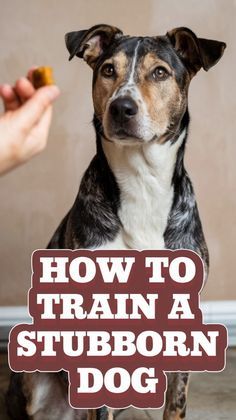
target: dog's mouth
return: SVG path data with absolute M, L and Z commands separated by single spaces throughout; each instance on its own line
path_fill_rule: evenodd
M 137 131 L 132 129 L 132 130 L 127 127 L 111 127 L 111 126 L 106 129 L 104 126 L 104 136 L 105 140 L 107 140 L 111 142 L 134 145 L 150 142 L 156 141 L 159 137 L 157 135 L 152 133 L 152 135 L 147 139 L 143 138 Z
M 135 133 L 131 132 L 131 131 L 122 128 L 118 129 L 115 129 L 117 130 L 111 132 L 105 133 L 105 140 L 110 141 L 108 142 L 116 143 L 124 145 L 137 145 L 143 143 L 143 139 Z
M 118 128 L 117 128 L 114 130 L 113 131 L 112 136 L 111 134 L 112 139 L 117 140 L 121 140 L 123 141 L 130 140 L 132 139 L 141 141 L 142 139 L 135 133 L 130 130 L 128 130 L 122 127 Z

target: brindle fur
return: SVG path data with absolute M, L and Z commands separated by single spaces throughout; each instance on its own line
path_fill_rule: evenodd
M 178 151 L 172 178 L 174 196 L 164 236 L 165 247 L 172 249 L 184 248 L 194 250 L 202 257 L 207 274 L 209 261 L 207 249 L 192 185 L 184 166 L 184 154 L 189 122 L 187 99 L 188 88 L 191 79 L 201 67 L 207 70 L 219 60 L 225 48 L 225 43 L 198 38 L 188 28 L 177 28 L 160 37 L 134 37 L 124 36 L 121 30 L 108 25 L 97 25 L 91 29 L 67 34 L 66 41 L 70 54 L 70 59 L 76 55 L 86 61 L 93 69 L 94 128 L 96 132 L 97 152 L 84 175 L 74 204 L 61 223 L 51 240 L 48 248 L 96 248 L 114 240 L 122 227 L 118 214 L 121 203 L 120 190 L 103 150 L 102 138 L 117 137 L 116 128 L 109 116 L 107 110 L 112 97 L 125 84 L 132 70 L 133 51 L 137 51 L 137 63 L 134 72 L 134 80 L 139 89 L 149 116 L 152 139 L 140 139 L 137 130 L 138 123 L 131 123 L 127 129 L 127 135 L 138 142 L 143 141 L 155 141 L 163 144 L 168 141 L 174 144 L 179 134 L 185 130 L 185 137 Z M 35 420 L 60 420 L 67 404 L 67 379 L 65 374 L 43 374 L 37 373 L 25 374 L 13 374 L 7 397 L 9 413 L 12 419 L 26 419 L 28 414 Z M 188 373 L 168 373 L 168 385 L 164 415 L 164 420 L 176 420 L 185 418 L 188 381 Z M 71 410 L 69 419 L 111 420 L 113 416 L 112 411 L 104 407 L 98 410 L 88 410 L 87 416 L 83 410 Z M 34 391 L 36 382 L 45 380 L 50 384 L 47 395 L 36 408 Z M 165 67 L 171 76 L 164 82 L 156 84 L 151 75 L 153 70 L 157 65 Z M 101 68 L 106 63 L 113 64 L 117 77 L 105 78 L 101 75 Z M 137 102 L 138 108 L 143 105 L 138 97 Z M 128 87 L 125 94 L 129 95 Z

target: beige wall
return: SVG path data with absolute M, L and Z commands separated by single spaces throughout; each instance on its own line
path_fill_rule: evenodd
M 188 26 L 200 36 L 226 41 L 228 45 L 225 55 L 220 63 L 208 73 L 201 71 L 192 84 L 190 94 L 191 127 L 187 155 L 187 165 L 193 181 L 211 257 L 211 271 L 209 281 L 204 293 L 204 299 L 236 299 L 236 291 L 234 270 L 235 218 L 236 199 L 235 190 L 236 144 L 235 133 L 235 16 L 236 3 L 232 0 L 160 0 L 95 0 L 42 0 L 38 1 L 16 0 L 6 1 L 0 0 L 0 81 L 13 82 L 17 77 L 25 74 L 28 67 L 34 64 L 52 65 L 62 94 L 55 108 L 54 118 L 47 150 L 27 165 L 0 179 L 0 264 L 1 270 L 0 305 L 25 304 L 27 290 L 30 284 L 30 255 L 34 249 L 44 247 L 62 217 L 70 206 L 77 191 L 80 178 L 95 150 L 93 130 L 91 124 L 92 113 L 91 92 L 91 70 L 80 60 L 67 61 L 68 55 L 64 45 L 64 35 L 67 31 L 86 28 L 95 23 L 112 23 L 130 34 L 149 35 L 161 34 L 176 26 Z

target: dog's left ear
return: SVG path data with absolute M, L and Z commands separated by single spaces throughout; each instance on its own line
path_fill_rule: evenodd
M 224 52 L 226 45 L 224 42 L 199 38 L 189 29 L 184 27 L 179 27 L 167 32 L 167 36 L 180 57 L 189 71 L 190 75 L 193 76 L 202 68 L 207 71 L 219 61 Z
M 117 37 L 122 35 L 123 33 L 121 30 L 113 26 L 103 24 L 94 26 L 87 30 L 76 31 L 65 34 L 65 40 L 67 48 L 70 54 L 69 60 L 71 60 L 75 55 L 83 59 L 93 68 L 96 62 L 99 57 L 114 40 Z

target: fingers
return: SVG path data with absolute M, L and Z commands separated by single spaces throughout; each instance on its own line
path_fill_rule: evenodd
M 15 115 L 18 128 L 22 134 L 27 135 L 37 123 L 41 122 L 43 115 L 47 109 L 58 96 L 60 92 L 57 86 L 46 86 L 36 90 L 31 82 L 32 80 L 32 73 L 36 67 L 33 67 L 28 71 L 27 78 L 23 77 L 18 80 L 13 88 L 7 84 L 0 86 L 0 97 L 2 97 L 6 111 L 16 111 Z
M 15 110 L 21 105 L 20 100 L 17 95 L 13 87 L 7 84 L 2 84 L 4 85 L 0 85 L 0 96 L 2 97 L 4 105 L 5 110 L 8 111 L 13 111 Z
M 18 108 L 35 93 L 35 90 L 31 82 L 27 79 L 23 77 L 19 79 L 16 82 L 15 86 L 13 87 L 7 84 L 4 84 L 0 86 L 0 95 L 3 99 L 4 105 L 6 111 L 13 111 L 17 109 Z
M 36 91 L 30 99 L 23 105 L 21 107 L 18 111 L 18 121 L 21 127 L 23 127 L 25 132 L 29 132 L 34 125 L 38 122 L 49 105 L 58 97 L 60 92 L 57 86 L 51 85 L 53 86 L 46 86 L 41 88 Z
M 33 65 L 28 71 L 27 76 L 21 78 L 16 81 L 15 86 L 11 86 L 7 84 L 0 85 L 0 97 L 2 97 L 4 104 L 5 111 L 13 111 L 17 109 L 35 93 L 35 88 L 33 87 L 32 80 L 33 71 L 38 67 Z
M 15 85 L 15 91 L 21 102 L 23 103 L 31 97 L 35 93 L 35 89 L 32 84 L 28 79 L 21 77 L 23 78 L 18 79 Z

